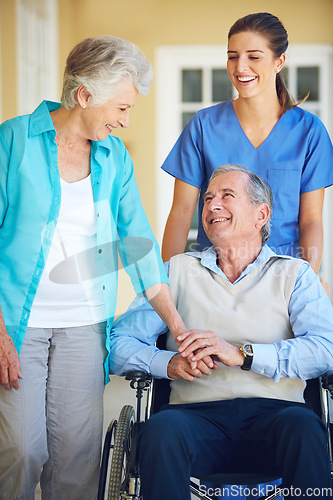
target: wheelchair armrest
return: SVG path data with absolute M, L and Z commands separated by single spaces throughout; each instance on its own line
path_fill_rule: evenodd
M 143 371 L 137 370 L 131 370 L 133 371 L 126 372 L 125 377 L 126 380 L 129 380 L 134 382 L 145 381 L 150 381 L 153 379 L 152 378 L 151 374 L 148 373 Z
M 332 394 L 333 390 L 333 375 L 327 375 L 321 377 L 322 383 L 322 387 L 327 390 Z

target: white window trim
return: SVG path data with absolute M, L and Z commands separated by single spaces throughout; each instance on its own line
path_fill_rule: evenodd
M 179 104 L 181 100 L 181 71 L 185 68 L 209 68 L 216 64 L 216 60 L 220 62 L 219 67 L 226 66 L 226 45 L 195 46 L 163 46 L 157 47 L 155 60 L 156 90 L 156 163 L 158 168 L 157 179 L 157 192 L 158 196 L 157 217 L 158 224 L 157 229 L 157 238 L 161 243 L 165 225 L 171 206 L 174 181 L 170 175 L 162 171 L 160 167 L 176 141 L 181 131 Z
M 58 20 L 57 0 L 35 0 L 32 2 L 25 0 L 16 0 L 17 24 L 16 30 L 17 34 L 17 72 L 18 76 L 17 95 L 17 102 L 18 114 L 31 113 L 42 99 L 58 100 L 59 96 L 58 81 Z M 29 67 L 26 62 L 33 53 L 38 66 L 33 68 Z M 29 90 L 29 84 L 34 87 Z M 33 71 L 32 75 L 29 71 Z

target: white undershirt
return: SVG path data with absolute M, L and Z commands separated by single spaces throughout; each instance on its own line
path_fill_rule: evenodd
M 51 246 L 33 304 L 28 325 L 30 327 L 49 328 L 81 326 L 98 322 L 105 320 L 105 309 L 100 281 L 97 274 L 93 256 L 96 245 L 96 226 L 95 213 L 90 174 L 87 178 L 73 183 L 68 183 L 61 179 L 61 205 L 58 219 Z

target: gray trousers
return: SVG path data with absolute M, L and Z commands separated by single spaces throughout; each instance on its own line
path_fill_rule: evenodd
M 105 341 L 105 322 L 97 325 L 61 329 L 46 329 L 28 328 L 20 356 L 21 369 L 23 377 L 18 391 L 8 391 L 0 386 L 0 500 L 33 500 L 36 486 L 40 480 L 43 500 L 94 500 L 97 495 L 103 423 L 104 361 L 106 356 Z

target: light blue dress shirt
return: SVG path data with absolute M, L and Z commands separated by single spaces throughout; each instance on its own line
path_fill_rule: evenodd
M 289 305 L 289 313 L 291 326 L 295 339 L 282 340 L 273 344 L 253 344 L 254 358 L 252 365 L 252 370 L 273 379 L 276 383 L 282 377 L 300 378 L 304 380 L 314 378 L 325 373 L 329 374 L 333 373 L 333 311 L 332 306 L 317 276 L 308 263 L 304 261 L 299 270 Z M 154 344 L 160 334 L 167 331 L 166 326 L 145 299 L 137 297 L 133 302 L 127 312 L 115 321 L 111 333 L 110 369 L 113 373 L 121 375 L 130 370 L 139 369 L 151 373 L 154 377 L 167 378 L 167 366 L 170 359 L 177 352 L 159 351 Z M 212 246 L 208 251 L 189 254 L 199 257 L 203 266 L 226 279 L 225 275 L 217 265 L 217 255 L 215 250 Z M 257 259 L 247 267 L 235 283 L 241 280 L 250 273 L 276 255 L 268 246 L 264 245 Z M 166 269 L 168 273 L 168 263 Z
M 61 104 L 43 101 L 32 114 L 14 118 L 3 123 L 0 128 L 0 303 L 7 329 L 19 353 L 23 342 L 31 308 L 50 247 L 57 222 L 61 201 L 61 190 L 57 159 L 58 153 L 55 138 L 56 134 L 50 112 L 59 108 Z M 96 214 L 97 242 L 96 248 L 91 251 L 91 259 L 102 289 L 105 303 L 105 318 L 107 322 L 106 349 L 110 348 L 109 332 L 114 318 L 117 294 L 118 252 L 137 294 L 157 283 L 168 282 L 156 242 L 143 209 L 134 176 L 132 160 L 120 138 L 109 136 L 105 141 L 91 142 L 91 181 Z M 109 375 L 108 358 L 105 363 L 106 382 Z

